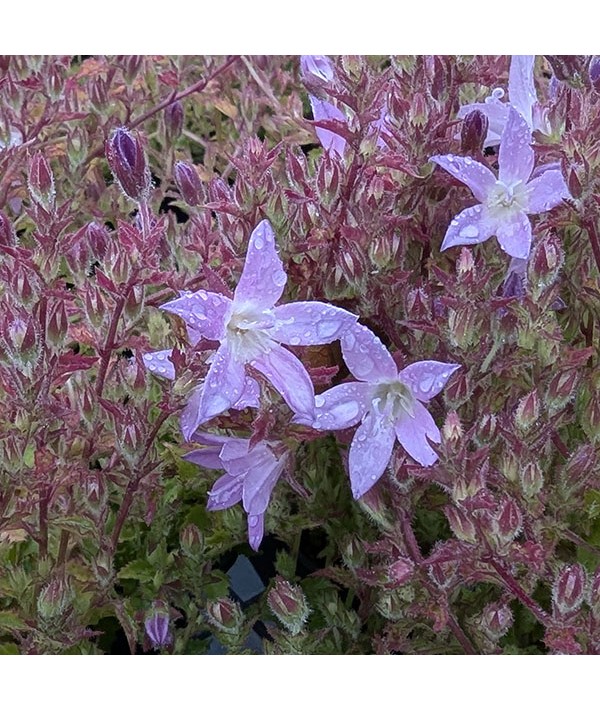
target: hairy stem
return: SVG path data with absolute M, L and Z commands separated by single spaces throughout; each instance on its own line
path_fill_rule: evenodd
M 542 609 L 540 605 L 531 598 L 523 589 L 518 582 L 506 568 L 495 560 L 490 559 L 488 563 L 493 567 L 504 582 L 510 591 L 542 624 L 547 625 L 550 621 L 550 616 Z

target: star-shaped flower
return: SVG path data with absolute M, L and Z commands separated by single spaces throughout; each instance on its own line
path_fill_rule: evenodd
M 273 489 L 289 461 L 289 451 L 280 443 L 263 440 L 250 449 L 250 440 L 204 433 L 199 433 L 192 439 L 205 447 L 184 455 L 185 459 L 204 467 L 212 469 L 223 469 L 227 472 L 218 479 L 210 492 L 207 507 L 211 511 L 229 508 L 241 501 L 248 516 L 248 535 L 250 546 L 257 551 L 264 535 L 264 515 Z
M 349 471 L 353 496 L 357 499 L 366 493 L 383 474 L 391 456 L 395 440 L 399 442 L 412 458 L 424 466 L 431 466 L 438 458 L 428 441 L 439 443 L 441 439 L 440 432 L 433 419 L 422 403 L 428 401 L 440 392 L 459 365 L 432 361 L 421 361 L 408 366 L 399 372 L 393 358 L 377 337 L 365 326 L 357 324 L 341 338 L 343 357 L 350 371 L 359 382 L 342 383 L 315 397 L 315 414 L 312 425 L 315 429 L 326 430 L 346 429 L 360 423 L 351 444 L 349 454 Z
M 531 130 L 539 130 L 544 133 L 550 133 L 545 111 L 538 102 L 533 75 L 535 56 L 531 55 L 514 55 L 511 59 L 508 87 L 508 102 L 500 101 L 504 96 L 504 89 L 496 88 L 484 103 L 474 103 L 463 106 L 459 109 L 458 118 L 465 118 L 471 111 L 478 110 L 487 116 L 489 123 L 487 136 L 484 145 L 485 147 L 498 145 L 507 122 L 510 105 L 514 108 L 523 116 Z
M 316 345 L 330 343 L 340 337 L 358 319 L 355 315 L 329 304 L 312 301 L 275 305 L 282 295 L 287 279 L 275 247 L 274 233 L 268 221 L 264 219 L 252 233 L 242 274 L 232 299 L 217 293 L 202 290 L 187 293 L 160 307 L 181 317 L 193 332 L 203 338 L 220 342 L 202 387 L 196 391 L 182 415 L 182 430 L 185 438 L 189 439 L 198 426 L 232 407 L 238 407 L 252 398 L 245 367 L 247 363 L 265 376 L 295 413 L 310 417 L 314 407 L 314 388 L 306 369 L 295 355 L 281 345 Z M 153 363 L 158 360 L 158 354 L 153 354 Z
M 554 167 L 541 171 L 533 179 L 534 152 L 531 146 L 531 131 L 524 118 L 513 108 L 509 106 L 508 117 L 499 148 L 499 173 L 498 177 L 486 166 L 469 158 L 451 155 L 435 156 L 430 159 L 469 187 L 481 204 L 463 210 L 451 222 L 441 246 L 442 250 L 459 245 L 470 245 L 482 242 L 495 234 L 500 245 L 510 256 L 523 259 L 529 256 L 532 238 L 532 229 L 528 215 L 548 211 L 570 196 L 560 169 Z

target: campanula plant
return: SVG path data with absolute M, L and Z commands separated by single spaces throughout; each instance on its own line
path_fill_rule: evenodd
M 600 302 L 600 74 L 597 56 L 100 56 L 0 56 L 0 652 L 12 654 L 204 654 L 217 651 L 276 654 L 597 654 L 600 650 L 600 534 L 598 306 Z

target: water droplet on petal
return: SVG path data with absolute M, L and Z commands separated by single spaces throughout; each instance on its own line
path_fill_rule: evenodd
M 468 239 L 477 238 L 479 235 L 479 229 L 474 225 L 467 225 L 459 231 L 459 236 L 463 238 Z
M 319 395 L 318 395 L 316 396 L 315 397 L 315 406 L 318 407 L 322 407 L 325 403 L 325 399 L 323 396 Z
M 264 241 L 261 237 L 257 236 L 254 241 L 254 245 L 255 249 L 260 250 L 264 247 Z
M 298 336 L 294 336 L 290 338 L 290 344 L 295 346 L 300 344 L 301 340 Z

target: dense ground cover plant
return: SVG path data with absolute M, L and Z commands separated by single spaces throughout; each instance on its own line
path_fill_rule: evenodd
M 600 649 L 600 529 L 598 320 L 600 316 L 600 59 L 580 56 L 520 57 L 98 57 L 4 57 L 0 58 L 0 649 L 6 653 L 206 652 L 213 638 L 238 653 L 254 628 L 268 653 L 597 653 Z M 261 571 L 268 588 L 248 604 L 234 598 L 225 572 L 241 552 Z

